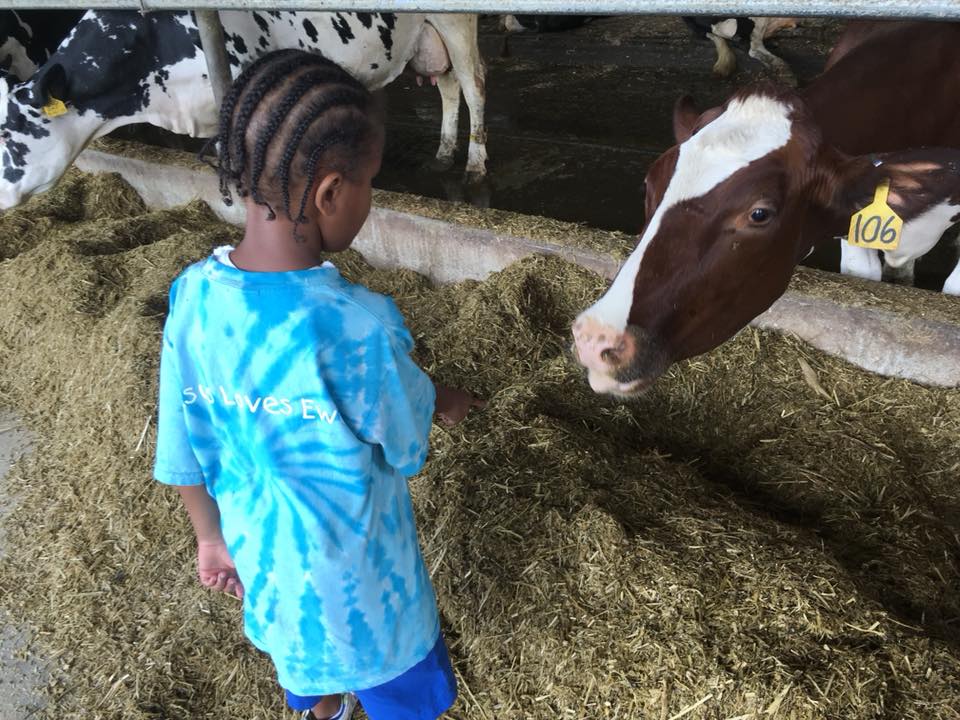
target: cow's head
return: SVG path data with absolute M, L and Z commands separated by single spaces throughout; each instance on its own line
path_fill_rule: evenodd
M 45 165 L 35 159 L 44 156 L 43 150 L 48 147 L 55 150 L 56 138 L 52 135 L 50 127 L 52 119 L 45 116 L 41 110 L 21 100 L 20 87 L 10 75 L 0 78 L 0 164 L 0 208 L 4 209 L 15 206 L 31 193 L 22 190 L 27 185 L 37 192 L 47 189 L 59 177 L 59 173 L 53 177 L 30 177 L 32 167 L 41 175 L 45 174 Z M 48 158 L 49 162 L 54 165 L 53 158 Z
M 196 48 L 197 32 L 188 13 L 159 13 L 143 16 L 133 11 L 88 11 L 57 50 L 28 81 L 13 86 L 9 77 L 0 81 L 0 208 L 10 208 L 53 185 L 89 142 L 119 126 L 139 122 L 149 122 L 176 132 L 205 137 L 214 133 L 216 114 L 208 82 L 203 77 L 203 59 Z
M 848 157 L 822 142 L 818 127 L 798 95 L 764 88 L 739 92 L 724 105 L 698 114 L 686 98 L 678 102 L 673 115 L 677 144 L 653 163 L 646 177 L 647 222 L 637 246 L 605 295 L 577 318 L 573 328 L 578 360 L 587 367 L 591 386 L 596 391 L 630 396 L 648 387 L 671 363 L 714 349 L 765 310 L 783 293 L 795 266 L 821 241 L 846 234 L 851 214 L 869 204 L 878 181 L 892 179 L 890 203 L 907 221 L 942 199 L 958 175 L 943 163 L 943 150 L 918 151 L 857 158 Z
M 47 190 L 54 184 L 89 140 L 99 121 L 91 114 L 81 120 L 73 108 L 59 116 L 57 107 L 49 104 L 53 98 L 59 99 L 65 96 L 64 88 L 65 74 L 59 64 L 44 68 L 27 82 L 18 83 L 10 74 L 0 78 L 0 183 L 0 210 L 14 207 L 34 194 Z

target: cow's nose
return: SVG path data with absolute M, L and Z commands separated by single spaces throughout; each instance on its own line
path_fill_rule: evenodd
M 590 317 L 580 317 L 573 323 L 573 331 L 577 357 L 581 364 L 590 369 L 605 372 L 621 364 L 631 351 L 631 340 L 629 334 L 601 323 Z

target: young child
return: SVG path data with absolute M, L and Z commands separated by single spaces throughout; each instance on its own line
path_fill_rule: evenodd
M 371 720 L 426 720 L 440 716 L 455 700 L 456 685 L 440 628 L 433 590 L 420 551 L 406 479 L 423 466 L 433 411 L 448 423 L 460 421 L 477 401 L 464 392 L 436 387 L 409 357 L 414 342 L 392 300 L 346 281 L 320 255 L 348 248 L 370 212 L 372 179 L 380 168 L 384 129 L 371 94 L 345 71 L 318 55 L 289 49 L 263 56 L 239 76 L 222 107 L 218 139 L 221 190 L 228 202 L 232 185 L 247 204 L 244 240 L 186 269 L 173 283 L 163 339 L 155 478 L 178 488 L 197 535 L 200 583 L 242 597 L 245 633 L 254 645 L 270 655 L 290 706 L 306 718 L 347 720 L 359 698 Z

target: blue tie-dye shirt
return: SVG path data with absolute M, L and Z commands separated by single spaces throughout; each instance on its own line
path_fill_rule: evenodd
M 418 472 L 425 460 L 435 399 L 433 384 L 409 357 L 414 342 L 392 300 L 344 280 L 333 266 L 281 273 L 248 273 L 209 258 L 186 269 L 172 284 L 161 359 L 155 479 L 173 485 L 204 485 L 219 507 L 223 535 L 245 589 L 243 604 L 245 632 L 253 643 L 272 657 L 281 686 L 299 695 L 315 695 L 370 688 L 400 675 L 428 655 L 440 632 L 434 592 L 420 553 L 406 477 Z

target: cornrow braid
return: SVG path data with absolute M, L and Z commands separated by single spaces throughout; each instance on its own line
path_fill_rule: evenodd
M 312 125 L 324 116 L 328 111 L 343 107 L 350 107 L 360 109 L 365 109 L 361 104 L 363 97 L 352 88 L 344 88 L 329 92 L 327 96 L 321 98 L 311 103 L 293 132 L 285 147 L 279 163 L 279 178 L 282 186 L 284 209 L 288 216 L 293 219 L 290 213 L 290 203 L 289 184 L 293 162 L 303 138 Z
M 245 138 L 249 123 L 264 96 L 280 81 L 284 81 L 291 72 L 309 63 L 322 62 L 321 56 L 305 53 L 290 53 L 268 66 L 250 84 L 249 90 L 243 95 L 243 99 L 232 122 L 233 150 L 232 164 L 242 172 L 246 162 L 246 143 Z M 238 183 L 237 191 L 242 197 L 246 195 L 246 189 Z
M 284 212 L 294 224 L 294 237 L 299 236 L 297 226 L 304 222 L 309 194 L 320 168 L 330 167 L 346 174 L 353 172 L 356 160 L 364 155 L 367 143 L 379 133 L 380 121 L 377 105 L 368 90 L 345 70 L 319 54 L 293 49 L 270 52 L 260 57 L 237 77 L 221 108 L 217 139 L 220 192 L 228 205 L 233 188 L 241 198 L 249 196 L 253 202 L 267 208 L 269 220 L 277 216 L 272 202 L 282 202 Z M 291 184 L 306 184 L 296 214 L 291 211 Z
M 306 162 L 304 176 L 313 177 L 316 173 L 322 156 L 329 148 L 338 144 L 347 143 L 351 141 L 350 135 L 359 133 L 355 126 L 347 129 L 338 128 L 328 132 L 325 136 L 318 141 Z M 311 186 L 307 185 L 303 192 L 295 221 L 297 226 L 307 220 L 304 213 L 310 194 Z M 289 193 L 287 193 L 287 202 L 289 202 Z
M 258 188 L 259 182 L 264 169 L 267 151 L 277 132 L 297 103 L 309 92 L 337 79 L 339 75 L 328 67 L 319 67 L 304 72 L 298 77 L 282 99 L 271 111 L 265 126 L 257 138 L 252 157 L 252 172 L 248 182 L 254 199 L 257 203 L 265 203 Z
M 280 50 L 274 57 L 262 56 L 242 71 L 234 81 L 230 90 L 224 99 L 220 110 L 217 136 L 207 143 L 201 151 L 199 158 L 203 159 L 212 142 L 218 143 L 218 159 L 219 187 L 221 195 L 226 205 L 232 205 L 229 189 L 229 184 L 232 180 L 237 183 L 243 168 L 235 168 L 230 161 L 230 142 L 232 116 L 238 100 L 252 77 L 267 63 L 275 61 L 278 57 L 282 58 L 297 52 L 295 49 Z

